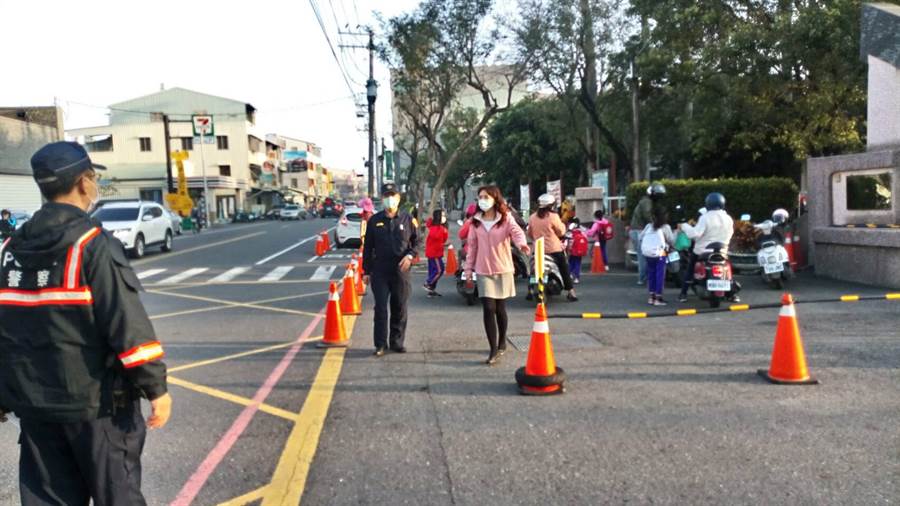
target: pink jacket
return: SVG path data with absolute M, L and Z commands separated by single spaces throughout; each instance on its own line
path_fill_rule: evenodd
M 527 245 L 526 235 L 510 215 L 501 223 L 497 223 L 489 231 L 483 223 L 476 227 L 472 225 L 468 231 L 467 245 L 468 251 L 466 255 L 465 270 L 467 274 L 473 271 L 480 275 L 491 275 L 514 272 L 514 266 L 512 260 L 511 241 L 519 248 Z M 478 213 L 473 219 L 481 221 L 482 214 Z
M 558 214 L 554 212 L 550 212 L 544 219 L 539 218 L 537 213 L 532 214 L 529 220 L 528 229 L 530 237 L 535 240 L 544 236 L 544 247 L 546 253 L 556 253 L 564 250 L 560 237 L 564 236 L 566 232 L 566 227 L 562 222 Z

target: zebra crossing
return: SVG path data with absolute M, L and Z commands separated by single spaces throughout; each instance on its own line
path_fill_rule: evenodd
M 137 272 L 137 276 L 144 284 L 155 285 L 171 285 L 187 283 L 192 284 L 218 284 L 235 282 L 244 283 L 273 283 L 281 281 L 294 271 L 295 266 L 286 265 L 272 268 L 261 269 L 250 266 L 236 266 L 220 272 L 204 267 L 189 268 L 181 271 L 176 271 L 164 268 L 154 268 Z M 291 277 L 295 280 L 328 281 L 334 277 L 336 272 L 339 278 L 343 271 L 338 272 L 337 265 L 318 266 L 312 273 Z

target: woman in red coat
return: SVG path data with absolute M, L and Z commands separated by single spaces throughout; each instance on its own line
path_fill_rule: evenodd
M 436 291 L 436 286 L 439 279 L 443 276 L 445 269 L 443 260 L 444 252 L 444 248 L 449 236 L 449 233 L 446 222 L 446 216 L 442 210 L 435 210 L 432 217 L 426 223 L 428 234 L 426 240 L 426 244 L 425 253 L 428 260 L 428 276 L 425 285 L 429 297 L 440 296 Z

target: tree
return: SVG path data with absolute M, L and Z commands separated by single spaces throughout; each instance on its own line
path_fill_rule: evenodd
M 505 23 L 492 19 L 493 5 L 492 0 L 425 0 L 415 11 L 390 19 L 387 24 L 387 45 L 382 51 L 382 56 L 392 68 L 394 95 L 399 107 L 405 111 L 412 125 L 426 140 L 437 173 L 428 215 L 436 208 L 442 191 L 453 169 L 470 145 L 477 140 L 490 121 L 513 103 L 515 90 L 526 80 L 530 54 L 524 51 L 510 52 L 503 44 Z M 449 149 L 442 137 L 442 132 L 453 108 L 458 106 L 464 90 L 470 90 L 481 100 L 477 121 L 453 149 Z

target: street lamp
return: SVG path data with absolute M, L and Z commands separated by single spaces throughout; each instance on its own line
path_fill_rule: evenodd
M 368 173 L 369 183 L 368 188 L 370 197 L 375 195 L 376 188 L 375 187 L 374 162 L 375 152 L 375 104 L 377 97 L 377 82 L 371 76 L 367 81 L 366 87 L 367 93 L 369 122 L 368 153 Z

